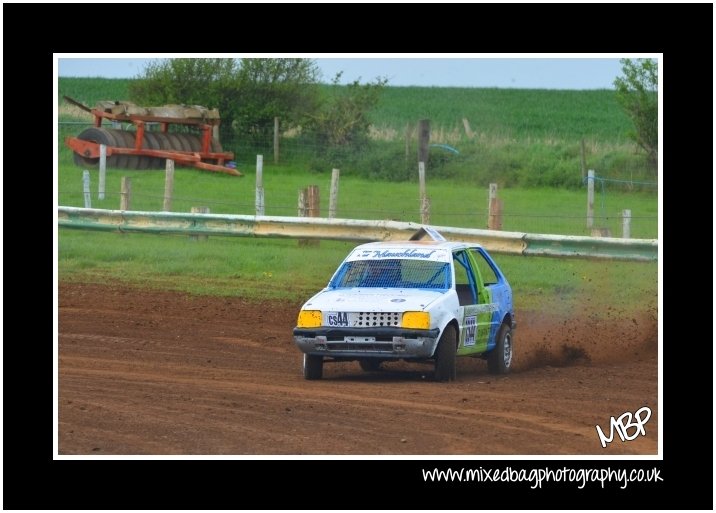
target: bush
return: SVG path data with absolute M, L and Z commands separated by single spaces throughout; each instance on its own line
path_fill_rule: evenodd
M 144 75 L 129 85 L 130 98 L 137 103 L 149 106 L 174 103 L 185 104 L 198 104 L 211 108 L 218 108 L 222 119 L 222 126 L 237 134 L 249 136 L 255 141 L 262 140 L 273 133 L 275 116 L 281 119 L 281 130 L 287 130 L 304 122 L 307 115 L 317 109 L 319 92 L 317 84 L 319 72 L 315 62 L 309 59 L 243 59 L 239 60 L 220 58 L 178 58 L 152 61 L 144 70 Z
M 359 151 L 369 143 L 369 129 L 371 124 L 368 114 L 377 104 L 382 90 L 387 83 L 387 79 L 377 79 L 371 83 L 361 84 L 357 80 L 346 86 L 337 85 L 342 73 L 338 73 L 333 80 L 333 85 L 314 111 L 307 114 L 307 118 L 302 128 L 302 133 L 313 142 L 316 148 L 322 148 L 326 154 L 336 151 L 340 154 L 345 151 L 349 153 Z

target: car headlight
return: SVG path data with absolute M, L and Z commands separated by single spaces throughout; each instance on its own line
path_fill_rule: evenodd
M 402 319 L 402 328 L 423 329 L 430 329 L 430 314 L 426 312 L 404 312 Z
M 301 310 L 298 316 L 297 327 L 302 328 L 309 328 L 320 327 L 322 324 L 322 312 L 318 310 Z

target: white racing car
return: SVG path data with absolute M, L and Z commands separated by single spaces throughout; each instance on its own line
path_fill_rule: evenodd
M 446 241 L 438 234 L 429 231 L 437 241 L 379 242 L 360 245 L 351 252 L 335 272 L 327 287 L 308 300 L 299 312 L 297 326 L 293 331 L 295 343 L 304 354 L 303 371 L 306 380 L 322 379 L 324 362 L 357 360 L 364 371 L 377 371 L 383 361 L 402 359 L 408 361 L 434 360 L 436 381 L 453 381 L 456 376 L 456 356 L 469 356 L 486 358 L 489 372 L 500 374 L 507 373 L 512 363 L 515 322 L 511 288 L 498 266 L 483 247 L 476 244 Z

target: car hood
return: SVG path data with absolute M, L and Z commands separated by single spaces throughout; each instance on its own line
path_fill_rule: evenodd
M 373 312 L 419 311 L 424 310 L 434 301 L 442 296 L 445 292 L 420 289 L 368 288 L 353 288 L 337 290 L 324 290 L 316 295 L 304 304 L 303 309 L 309 309 L 325 311 L 337 311 L 352 312 L 369 311 Z

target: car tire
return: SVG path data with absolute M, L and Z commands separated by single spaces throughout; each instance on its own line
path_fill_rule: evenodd
M 508 374 L 512 364 L 513 340 L 511 327 L 507 324 L 503 323 L 499 330 L 497 337 L 495 348 L 489 354 L 487 359 L 488 367 L 488 371 L 492 374 Z
M 321 356 L 312 355 L 304 354 L 303 363 L 303 372 L 305 380 L 319 380 L 322 378 L 323 364 L 323 357 Z
M 435 381 L 442 382 L 454 381 L 456 378 L 456 360 L 457 342 L 456 331 L 451 325 L 445 328 L 440 339 L 436 350 L 435 373 Z
M 368 358 L 359 360 L 359 364 L 362 370 L 366 372 L 374 372 L 380 370 L 381 361 L 373 358 Z

